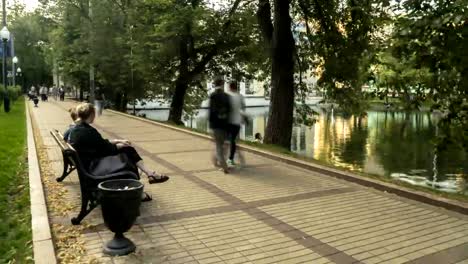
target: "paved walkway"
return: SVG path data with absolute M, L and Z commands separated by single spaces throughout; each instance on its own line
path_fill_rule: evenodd
M 209 141 L 180 132 L 106 111 L 96 122 L 95 126 L 107 137 L 129 139 L 134 143 L 148 165 L 171 176 L 171 180 L 163 184 L 145 185 L 145 190 L 153 195 L 154 201 L 142 205 L 142 214 L 128 235 L 137 245 L 138 252 L 127 257 L 110 258 L 101 254 L 102 246 L 112 235 L 103 225 L 99 209 L 95 210 L 86 220 L 95 226 L 85 230 L 86 254 L 97 257 L 105 263 L 229 263 L 340 263 L 468 263 L 468 221 L 465 216 L 395 196 L 281 163 L 245 152 L 248 167 L 228 175 L 214 169 L 210 161 L 212 145 Z M 63 167 L 59 150 L 49 133 L 51 129 L 63 129 L 71 122 L 66 109 L 74 104 L 70 102 L 50 102 L 31 109 L 56 174 L 60 174 Z M 64 183 L 68 191 L 67 198 L 79 204 L 79 190 L 77 176 L 74 172 Z M 50 215 L 52 223 L 68 223 L 71 215 L 66 218 Z

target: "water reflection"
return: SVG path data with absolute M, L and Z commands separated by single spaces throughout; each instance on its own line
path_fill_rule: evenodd
M 468 166 L 464 152 L 451 145 L 445 152 L 435 153 L 432 141 L 435 136 L 438 117 L 428 112 L 386 112 L 370 111 L 366 117 L 358 117 L 352 116 L 347 118 L 331 113 L 322 112 L 318 118 L 318 122 L 313 127 L 298 126 L 293 128 L 291 144 L 291 148 L 295 153 L 341 167 L 357 171 L 391 177 L 416 185 L 429 187 L 451 192 L 465 192 L 466 186 L 465 180 L 468 170 Z M 240 135 L 242 139 L 253 140 L 255 133 L 259 133 L 263 135 L 267 119 L 268 108 L 249 108 L 247 112 L 252 116 L 252 122 L 241 129 Z M 185 121 L 186 126 L 208 132 L 207 114 L 206 110 L 200 110 L 198 116 Z M 167 110 L 150 110 L 140 112 L 146 114 L 148 118 L 159 120 L 167 119 Z

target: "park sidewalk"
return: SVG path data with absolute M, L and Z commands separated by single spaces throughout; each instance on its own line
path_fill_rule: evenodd
M 175 263 L 187 264 L 232 263 L 407 263 L 468 263 L 468 220 L 466 216 L 375 190 L 289 165 L 250 153 L 244 153 L 248 166 L 226 175 L 212 167 L 210 157 L 213 146 L 210 141 L 185 133 L 111 112 L 105 111 L 103 116 L 97 118 L 95 126 L 104 136 L 111 138 L 125 138 L 133 142 L 148 166 L 171 176 L 167 183 L 148 185 L 146 179 L 142 179 L 146 191 L 152 195 L 154 200 L 142 205 L 142 214 L 128 235 L 137 245 L 137 252 L 126 257 L 110 258 L 102 254 L 102 244 L 112 236 L 103 224 L 99 207 L 84 220 L 90 226 L 81 230 L 86 250 L 83 254 L 98 259 L 104 263 Z M 61 174 L 63 168 L 60 150 L 48 132 L 52 129 L 64 130 L 71 121 L 67 109 L 76 104 L 72 102 L 45 102 L 37 108 L 29 107 L 55 177 Z M 73 203 L 74 209 L 65 215 L 48 212 L 52 224 L 70 225 L 69 220 L 79 211 L 79 187 L 76 173 L 72 173 L 62 184 L 67 191 L 63 198 Z

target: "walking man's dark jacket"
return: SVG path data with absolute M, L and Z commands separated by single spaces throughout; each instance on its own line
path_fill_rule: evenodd
M 209 124 L 211 129 L 222 129 L 226 130 L 228 126 L 231 109 L 230 99 L 229 95 L 222 90 L 218 88 L 211 94 L 209 104 Z

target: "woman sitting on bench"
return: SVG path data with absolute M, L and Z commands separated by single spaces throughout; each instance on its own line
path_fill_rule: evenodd
M 127 156 L 130 162 L 132 163 L 147 175 L 150 184 L 157 183 L 161 183 L 167 181 L 170 177 L 163 175 L 158 175 L 153 171 L 148 170 L 144 165 L 143 161 L 135 149 L 128 140 L 122 140 L 118 139 L 110 140 L 103 139 L 99 132 L 93 127 L 89 125 L 93 123 L 96 115 L 94 105 L 87 103 L 82 103 L 75 108 L 78 118 L 69 139 L 72 145 L 76 150 L 85 168 L 90 168 L 92 162 L 103 158 L 107 156 L 111 156 L 123 153 Z M 148 199 L 152 199 L 149 196 Z

